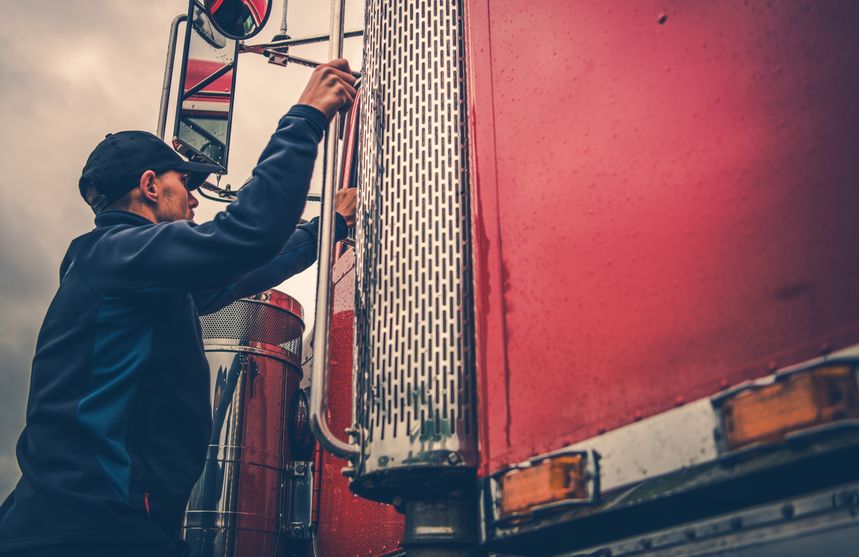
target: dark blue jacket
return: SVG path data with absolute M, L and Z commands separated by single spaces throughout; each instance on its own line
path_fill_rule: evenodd
M 198 226 L 188 221 L 155 224 L 130 212 L 108 211 L 96 216 L 96 229 L 72 241 L 61 267 L 61 283 L 41 327 L 33 363 L 26 424 L 16 450 L 23 477 L 0 509 L 0 552 L 45 545 L 175 540 L 188 496 L 202 469 L 211 429 L 209 373 L 203 350 L 198 314 L 217 310 L 237 298 L 267 289 L 310 265 L 316 257 L 316 222 L 296 228 L 304 205 L 318 145 L 327 122 L 321 112 L 299 104 L 283 117 L 253 172 L 252 179 L 230 206 L 212 221 Z M 345 233 L 345 221 L 338 219 L 339 236 Z

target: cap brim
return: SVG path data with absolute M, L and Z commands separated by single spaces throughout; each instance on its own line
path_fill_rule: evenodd
M 210 174 L 222 172 L 222 168 L 218 165 L 198 162 L 186 161 L 179 165 L 174 170 L 188 172 L 188 177 L 187 188 L 190 190 L 195 190 L 205 181 Z

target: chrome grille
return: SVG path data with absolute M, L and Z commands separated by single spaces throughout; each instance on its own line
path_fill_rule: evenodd
M 204 342 L 211 340 L 232 340 L 241 345 L 247 344 L 247 342 L 262 343 L 278 347 L 287 352 L 289 359 L 300 365 L 301 344 L 304 327 L 301 318 L 292 312 L 273 303 L 243 298 L 211 314 L 202 316 L 200 320 Z
M 422 2 L 368 0 L 366 10 L 361 127 L 361 145 L 357 275 L 356 336 L 356 422 L 364 428 L 366 460 L 358 474 L 405 465 L 435 463 L 475 465 L 473 332 L 469 234 L 468 158 L 462 2 L 434 0 Z

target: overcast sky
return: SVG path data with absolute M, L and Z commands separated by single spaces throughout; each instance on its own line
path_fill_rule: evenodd
M 3 16 L 0 23 L 0 167 L 5 172 L 0 184 L 0 367 L 0 501 L 6 496 L 20 476 L 13 451 L 24 420 L 31 361 L 37 332 L 58 283 L 58 267 L 70 240 L 92 228 L 92 215 L 79 196 L 76 184 L 87 155 L 106 133 L 132 128 L 155 132 L 170 25 L 173 17 L 188 10 L 185 0 L 149 0 L 145 3 L 110 0 L 0 0 Z M 228 183 L 242 184 L 281 115 L 296 101 L 311 71 L 300 67 L 279 68 L 252 54 L 240 57 Z M 289 0 L 289 32 L 293 37 L 328 33 L 328 1 Z M 315 275 L 312 269 L 280 286 L 284 291 L 299 299 L 312 321 Z M 279 29 L 282 1 L 277 0 L 267 28 L 248 43 L 268 41 Z M 363 26 L 362 0 L 347 0 L 347 30 Z M 318 60 L 327 58 L 327 45 L 294 48 L 295 54 Z M 346 56 L 354 68 L 360 68 L 360 38 L 346 41 Z M 202 199 L 197 221 L 209 220 L 223 206 Z M 308 205 L 306 216 L 318 213 L 318 207 Z M 314 189 L 322 170 L 317 169 Z

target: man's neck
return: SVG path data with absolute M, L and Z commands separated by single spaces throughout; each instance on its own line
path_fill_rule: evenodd
M 150 207 L 144 204 L 132 203 L 124 210 L 138 215 L 149 220 L 154 223 L 158 222 L 157 218 L 155 214 Z

